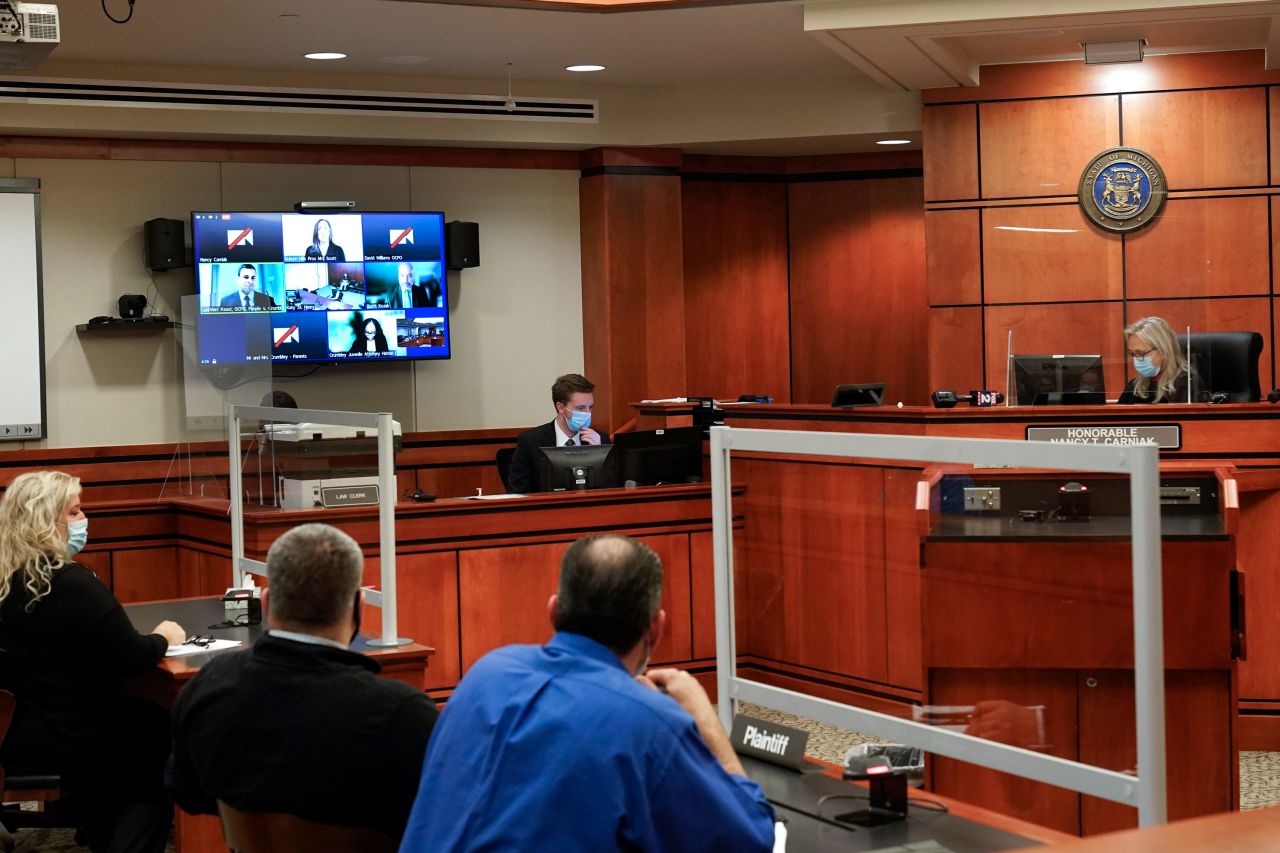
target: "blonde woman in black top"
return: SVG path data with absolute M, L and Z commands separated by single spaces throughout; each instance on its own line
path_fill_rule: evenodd
M 1184 356 L 1173 328 L 1161 317 L 1153 316 L 1140 319 L 1125 328 L 1126 353 L 1139 376 L 1128 383 L 1120 399 L 1121 403 L 1168 403 L 1207 402 L 1208 396 L 1203 389 L 1201 380 Z M 1187 386 L 1190 385 L 1190 401 Z
M 88 520 L 80 507 L 80 480 L 59 471 L 20 474 L 0 498 L 0 686 L 16 695 L 15 717 L 0 749 L 6 769 L 57 772 L 80 803 L 81 837 L 93 851 L 163 851 L 172 819 L 172 807 L 163 789 L 163 768 L 170 745 L 167 711 L 128 696 L 124 678 L 146 672 L 164 656 L 167 646 L 185 641 L 182 626 L 165 620 L 149 635 L 138 634 L 110 590 L 89 570 L 72 559 L 87 542 Z

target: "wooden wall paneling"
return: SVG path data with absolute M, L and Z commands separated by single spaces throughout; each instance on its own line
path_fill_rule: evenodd
M 692 640 L 692 655 L 695 660 L 715 658 L 717 647 L 715 628 L 714 570 L 713 537 L 710 531 L 692 533 L 689 537 Z M 733 537 L 735 580 L 736 647 L 739 655 L 754 654 L 751 630 L 751 616 L 746 605 L 751 599 L 748 587 L 749 581 L 743 528 L 736 528 Z M 741 498 L 736 498 L 735 512 L 742 507 Z
M 1133 658 L 1131 550 L 1128 542 L 1038 541 L 1031 543 L 995 542 L 929 542 L 925 547 L 923 610 L 925 664 L 939 667 L 1131 667 Z M 1185 669 L 1230 668 L 1228 573 L 1235 551 L 1227 541 L 1166 541 L 1161 548 L 1166 580 L 1163 587 L 1166 666 Z
M 423 468 L 416 471 L 416 488 L 434 494 L 439 498 L 475 496 L 477 488 L 482 488 L 486 494 L 499 494 L 505 492 L 495 461 L 485 464 Z
M 982 306 L 929 309 L 929 389 L 971 390 L 990 386 L 983 382 L 983 363 Z
M 688 394 L 734 399 L 741 393 L 767 394 L 782 403 L 791 401 L 788 328 L 787 199 L 786 184 L 685 180 L 682 184 L 682 215 L 686 375 Z
M 1001 700 L 1023 706 L 1044 705 L 1046 753 L 1074 761 L 1078 754 L 1078 734 L 1076 673 L 1070 670 L 986 669 L 930 669 L 927 702 L 932 705 L 973 705 L 978 702 Z M 1079 834 L 1079 793 L 931 754 L 926 760 L 932 777 L 932 791 L 1065 832 Z
M 1267 185 L 1268 181 L 1268 101 L 1266 91 L 1260 87 L 1171 92 L 1149 92 L 1123 95 L 1124 144 L 1147 152 L 1160 163 L 1171 190 Z
M 178 552 L 179 561 L 178 574 L 179 597 L 221 596 L 233 583 L 230 557 L 188 547 L 181 547 Z
M 112 561 L 112 550 L 97 550 L 92 548 L 76 555 L 75 561 L 92 571 L 108 589 L 112 589 L 113 581 L 111 565 Z
M 930 305 L 960 305 L 979 304 L 982 300 L 982 269 L 980 223 L 980 212 L 974 209 L 926 211 L 924 215 L 928 301 Z
M 883 683 L 887 680 L 884 516 L 884 479 L 882 469 L 743 457 L 734 461 L 734 480 L 745 484 L 745 523 L 742 552 L 746 555 L 748 601 L 743 603 L 751 618 L 752 652 L 762 657 Z
M 922 120 L 924 159 L 924 198 L 929 201 L 944 200 L 974 199 L 979 197 L 977 106 L 972 103 L 939 107 L 928 107 L 922 110 Z
M 650 663 L 657 664 L 688 661 L 693 658 L 692 644 L 691 573 L 690 543 L 688 534 L 638 538 L 656 552 L 663 562 L 664 578 L 662 606 L 666 613 L 666 623 L 662 635 L 650 655 Z
M 1058 205 L 990 208 L 984 211 L 982 243 L 985 299 L 988 304 L 1015 302 L 1107 300 L 1123 298 L 1123 250 L 1120 236 L 1106 233 L 1091 225 L 1077 205 Z
M 600 427 L 610 432 L 631 418 L 630 404 L 641 399 L 684 395 L 686 379 L 683 272 L 681 242 L 681 181 L 673 168 L 671 175 L 600 174 L 580 179 L 580 197 L 584 348 L 585 372 L 596 384 L 596 417 Z
M 1193 334 L 1214 331 L 1259 331 L 1263 336 L 1263 349 L 1259 362 L 1259 377 L 1264 397 L 1271 384 L 1272 346 L 1267 297 L 1261 296 L 1254 298 L 1130 301 L 1126 306 L 1126 323 L 1131 323 L 1140 318 L 1154 315 L 1164 317 L 1180 335 L 1189 324 Z M 1207 380 L 1212 372 L 1212 364 L 1200 366 L 1202 374 Z M 1127 362 L 1125 366 L 1131 379 L 1135 376 Z
M 157 547 L 159 548 L 117 549 L 112 556 L 112 579 L 114 595 L 122 603 L 167 599 L 181 597 L 181 592 L 178 549 L 174 547 Z M 194 633 L 194 626 L 183 626 Z
M 1075 195 L 1082 171 L 1091 159 L 1102 150 L 1119 144 L 1119 100 L 1116 95 L 1076 98 L 1044 99 L 987 103 L 979 105 L 979 120 L 981 124 L 981 169 L 983 198 L 996 198 Z
M 920 536 L 914 507 L 917 483 L 923 476 L 922 471 L 887 468 L 884 472 L 884 507 L 886 632 L 887 681 L 894 685 L 918 690 L 923 689 L 922 648 L 921 641 Z
M 1158 220 L 1140 232 L 1125 237 L 1125 265 L 1127 296 L 1131 299 L 1191 296 L 1214 296 L 1268 293 L 1270 272 L 1270 237 L 1266 197 L 1250 197 L 1178 199 L 1169 200 Z
M 458 594 L 458 551 L 445 551 L 436 553 L 397 555 L 398 635 L 435 649 L 426 672 L 426 689 L 434 689 L 455 686 L 461 679 Z M 362 632 L 370 636 L 379 636 L 382 629 L 381 608 L 365 606 L 362 613 Z M 378 586 L 379 560 L 366 559 L 364 581 L 366 585 Z M 503 613 L 498 609 L 491 618 L 501 619 Z
M 918 404 L 927 398 L 927 364 L 921 356 L 927 346 L 928 322 L 920 178 L 800 183 L 790 185 L 792 400 L 798 403 L 828 403 L 837 383 L 886 381 L 888 397 Z
M 459 555 L 461 662 L 463 672 L 485 653 L 508 643 L 544 643 L 553 633 L 547 612 L 547 599 L 556 592 L 561 559 L 570 542 L 461 551 Z M 637 537 L 661 557 L 665 570 L 662 606 L 667 613 L 669 629 L 651 654 L 654 662 L 687 661 L 691 655 L 689 562 L 687 534 Z
M 1280 88 L 1272 86 L 1267 88 L 1268 96 L 1268 125 L 1270 132 L 1269 144 L 1270 185 L 1280 184 Z
M 1056 98 L 1067 96 L 1205 88 L 1218 88 L 1280 83 L 1280 73 L 1267 69 L 1263 49 L 1168 55 L 1147 55 L 1140 66 L 1086 65 L 1081 61 L 1006 64 L 983 66 L 981 86 L 923 90 L 922 99 L 926 105 L 981 99 Z
M 1280 697 L 1280 620 L 1270 617 L 1275 602 L 1280 601 L 1280 564 L 1275 551 L 1275 531 L 1280 528 L 1280 491 L 1248 491 L 1240 494 L 1240 508 L 1237 538 L 1237 565 L 1246 575 L 1246 607 L 1248 658 L 1238 663 L 1238 694 L 1242 701 Z
M 716 654 L 713 539 L 711 532 L 697 532 L 689 535 L 691 609 L 692 636 L 691 640 L 692 658 L 697 659 L 713 658 Z M 744 634 L 743 628 L 739 627 L 736 640 L 740 649 L 745 648 L 748 639 Z M 735 590 L 740 598 L 744 593 L 740 582 L 735 582 Z M 739 625 L 743 623 L 742 607 L 737 607 Z M 735 565 L 739 575 L 745 574 Z
M 556 590 L 559 562 L 569 543 L 551 544 L 462 551 L 458 554 L 459 616 L 461 640 L 461 664 L 463 673 L 484 654 L 498 647 L 512 643 L 543 643 L 553 634 L 547 613 L 547 600 Z
M 1076 303 L 1070 304 L 1011 306 L 991 306 L 986 308 L 986 360 L 988 388 L 1006 391 L 1007 332 L 1013 330 L 1014 354 L 1103 354 L 1105 381 L 1109 395 L 1115 397 L 1123 388 L 1125 380 L 1123 354 L 1123 312 L 1121 303 Z
M 1231 705 L 1227 671 L 1167 671 L 1165 693 L 1169 820 L 1177 820 L 1232 810 L 1237 756 L 1231 749 Z M 1080 762 L 1122 772 L 1136 771 L 1136 736 L 1132 672 L 1088 669 L 1079 675 Z M 1084 835 L 1116 831 L 1137 826 L 1137 810 L 1093 797 L 1081 796 L 1081 822 Z

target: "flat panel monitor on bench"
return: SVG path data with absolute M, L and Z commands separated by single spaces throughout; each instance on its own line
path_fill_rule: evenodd
M 1013 380 L 1017 405 L 1101 405 L 1106 403 L 1102 357 L 1098 355 L 1013 355 Z
M 561 447 L 552 446 L 540 448 L 542 455 L 540 462 L 540 479 L 544 491 L 582 490 L 613 487 L 617 482 L 613 464 L 612 445 L 577 445 Z
M 700 427 L 681 427 L 647 431 L 618 433 L 614 436 L 617 472 L 619 484 L 653 485 L 702 482 L 704 430 Z

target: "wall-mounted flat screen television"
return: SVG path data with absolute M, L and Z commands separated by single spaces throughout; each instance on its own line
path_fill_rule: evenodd
M 449 358 L 451 352 L 444 250 L 444 215 L 439 212 L 312 213 L 306 212 L 192 212 L 196 284 L 199 296 L 197 335 L 200 363 L 208 365 L 270 360 L 301 363 Z

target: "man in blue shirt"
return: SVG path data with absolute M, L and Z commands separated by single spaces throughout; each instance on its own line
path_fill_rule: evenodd
M 651 549 L 625 536 L 589 536 L 574 543 L 564 555 L 558 593 L 547 604 L 556 634 L 546 646 L 510 646 L 487 654 L 470 669 L 444 710 L 434 730 L 401 851 L 505 850 L 592 851 L 611 849 L 769 851 L 774 841 L 774 815 L 758 785 L 747 779 L 705 692 L 693 677 L 677 669 L 643 671 L 666 618 L 660 607 L 663 566 Z

